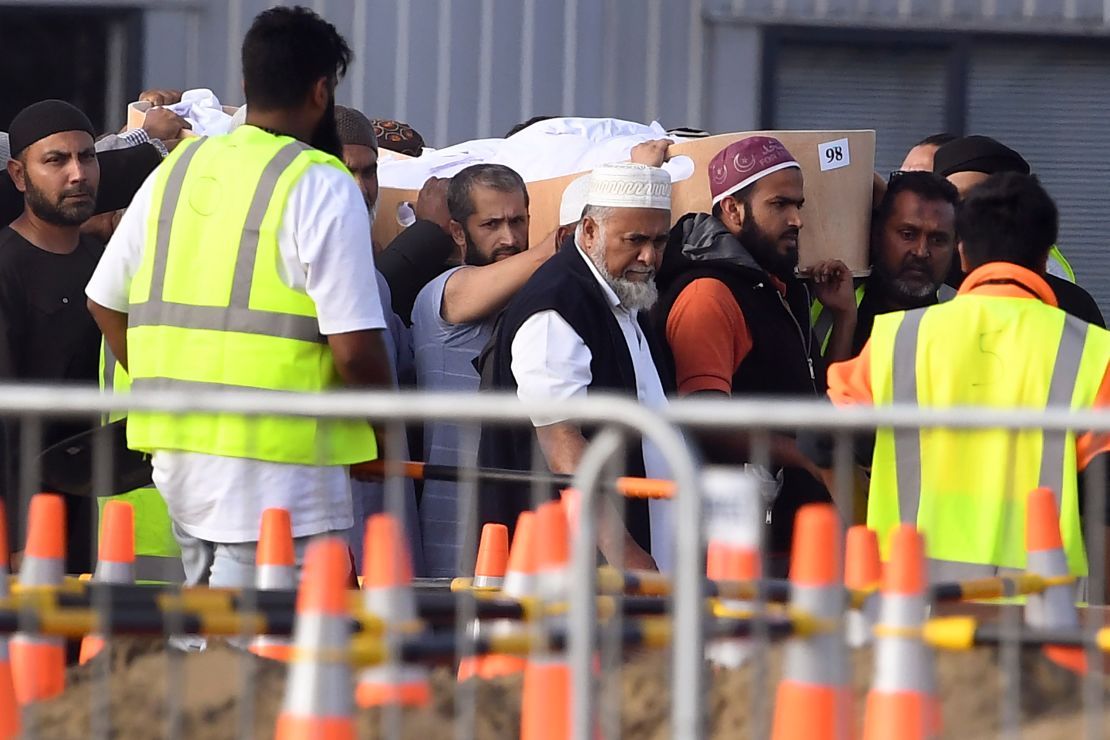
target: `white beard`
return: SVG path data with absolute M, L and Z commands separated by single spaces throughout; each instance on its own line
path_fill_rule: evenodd
M 624 307 L 633 311 L 646 311 L 653 307 L 658 299 L 658 291 L 653 277 L 641 282 L 605 275 L 606 279 Z
M 891 284 L 897 293 L 906 298 L 921 300 L 925 299 L 936 294 L 939 285 L 930 283 L 916 283 L 895 278 L 891 280 Z
M 658 290 L 654 280 L 655 273 L 653 269 L 649 278 L 643 281 L 635 281 L 612 275 L 608 270 L 605 263 L 606 251 L 604 244 L 605 236 L 603 230 L 598 234 L 599 244 L 596 255 L 587 253 L 606 282 L 617 296 L 622 306 L 631 311 L 647 311 L 658 301 Z

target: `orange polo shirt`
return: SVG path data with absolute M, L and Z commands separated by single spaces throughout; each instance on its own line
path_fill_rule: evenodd
M 967 275 L 957 295 L 968 294 L 1037 300 L 1057 308 L 1057 297 L 1042 277 L 1027 269 L 1011 263 L 991 262 L 980 267 Z M 828 395 L 835 405 L 874 404 L 870 373 L 870 341 L 868 341 L 858 356 L 850 360 L 830 365 L 828 369 Z M 1087 432 L 1077 437 L 1077 465 L 1080 470 L 1084 469 L 1094 457 L 1103 452 L 1110 452 L 1110 434 Z M 1096 396 L 1095 408 L 1110 408 L 1110 368 L 1108 368 Z
M 677 390 L 680 397 L 707 390 L 732 395 L 732 378 L 753 346 L 753 339 L 745 317 L 730 289 L 721 281 L 715 278 L 707 277 L 693 280 L 679 293 L 667 318 L 666 337 L 674 358 Z M 769 276 L 770 282 L 785 296 L 786 285 L 773 276 Z

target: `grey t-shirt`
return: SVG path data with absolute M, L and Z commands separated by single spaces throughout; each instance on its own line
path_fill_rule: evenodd
M 443 319 L 441 311 L 445 285 L 460 266 L 444 272 L 425 286 L 417 296 L 413 310 L 412 338 L 415 355 L 417 386 L 422 390 L 476 392 L 479 386 L 479 377 L 473 362 L 491 336 L 495 316 L 477 323 L 453 324 Z M 421 498 L 420 517 L 427 574 L 432 577 L 452 577 L 458 575 L 458 525 L 457 483 L 427 480 Z M 428 422 L 424 430 L 424 459 L 426 463 L 456 466 L 477 464 L 477 431 L 466 449 L 460 449 L 466 434 L 459 425 L 440 422 Z

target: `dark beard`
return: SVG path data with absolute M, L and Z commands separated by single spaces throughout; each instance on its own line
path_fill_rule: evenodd
M 332 96 L 324 113 L 312 136 L 312 140 L 308 143 L 315 148 L 342 159 L 343 147 L 337 129 L 334 96 Z
M 470 266 L 476 266 L 481 267 L 491 264 L 493 260 L 488 258 L 481 252 L 476 244 L 471 238 L 469 234 L 464 227 L 464 234 L 466 245 L 464 256 L 464 264 Z
M 52 202 L 45 192 L 36 187 L 27 173 L 25 176 L 25 201 L 27 206 L 36 217 L 45 222 L 58 226 L 79 226 L 91 217 L 95 212 L 96 205 L 95 201 L 96 191 L 92 186 L 85 185 L 67 189 L 60 194 L 56 202 Z M 77 203 L 67 203 L 64 197 L 78 194 L 86 194 L 91 196 L 91 200 Z
M 476 244 L 471 238 L 468 232 L 464 229 L 464 236 L 466 243 L 463 264 L 470 266 L 485 266 L 494 263 L 498 257 L 507 252 L 507 248 L 497 248 L 492 255 L 487 256 L 481 252 Z M 516 249 L 510 253 L 514 255 L 521 253 L 524 249 Z
M 761 267 L 769 273 L 783 280 L 793 277 L 798 264 L 799 257 L 797 251 L 793 250 L 784 255 L 778 249 L 778 239 L 770 235 L 757 224 L 754 218 L 749 205 L 744 204 L 745 216 L 738 239 Z

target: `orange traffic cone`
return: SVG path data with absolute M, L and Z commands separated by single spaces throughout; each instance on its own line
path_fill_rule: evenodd
M 784 676 L 778 687 L 773 722 L 772 740 L 846 740 L 853 736 L 851 698 L 846 646 L 840 629 L 792 639 L 786 646 Z M 799 509 L 794 530 L 792 558 L 790 568 L 792 607 L 820 620 L 837 622 L 846 608 L 842 579 L 840 521 L 836 508 L 830 504 L 809 504 Z
M 571 686 L 569 669 L 563 657 L 533 655 L 529 658 L 523 680 L 520 740 L 566 740 L 570 735 L 570 716 Z
M 93 582 L 120 584 L 131 584 L 135 583 L 134 522 L 134 514 L 132 505 L 124 500 L 108 501 L 104 506 L 98 548 L 98 560 L 93 577 Z M 78 662 L 83 665 L 98 654 L 103 649 L 104 641 L 102 636 L 89 634 L 82 640 Z
M 385 621 L 384 637 L 391 650 L 404 635 L 412 633 L 417 617 L 415 598 L 411 588 L 412 572 L 409 551 L 399 523 L 394 517 L 384 513 L 371 516 L 366 523 L 363 575 L 363 601 L 365 610 Z M 359 706 L 364 707 L 387 705 L 416 706 L 426 704 L 430 698 L 427 669 L 417 664 L 401 664 L 391 661 L 384 664 L 366 669 L 360 674 L 356 695 Z
M 0 636 L 0 740 L 7 740 L 17 737 L 21 728 L 20 711 L 15 692 L 8 649 L 8 638 Z M 3 504 L 0 500 L 0 599 L 6 599 L 9 595 L 9 551 L 7 521 Z
M 1027 558 L 1026 571 L 1045 577 L 1066 576 L 1070 572 L 1064 551 L 1057 507 L 1053 490 L 1046 488 L 1038 488 L 1031 492 L 1027 501 L 1026 534 Z M 1045 588 L 1044 593 L 1029 595 L 1025 608 L 1025 621 L 1030 626 L 1038 628 L 1055 628 L 1070 629 L 1077 628 L 1079 623 L 1075 602 L 1076 589 L 1073 583 Z
M 570 734 L 571 673 L 564 654 L 541 648 L 529 656 L 524 670 L 521 713 L 521 740 L 565 740 Z M 568 589 L 569 537 L 567 517 L 561 502 L 551 501 L 541 505 L 535 514 L 534 528 L 536 543 L 536 566 L 538 593 L 543 599 L 556 600 L 565 598 Z
M 509 549 L 508 544 L 508 529 L 504 524 L 490 522 L 483 525 L 475 569 L 475 576 L 472 583 L 475 588 L 496 590 L 501 588 L 506 573 Z
M 537 588 L 536 582 L 537 544 L 535 538 L 535 512 L 525 511 L 518 516 L 502 590 L 505 595 L 518 599 L 534 596 Z
M 714 540 L 708 543 L 706 563 L 707 577 L 711 580 L 758 580 L 761 575 L 761 561 L 758 549 L 720 540 Z M 740 668 L 753 651 L 750 639 L 724 639 L 713 642 L 706 647 L 707 658 L 714 664 L 726 668 Z M 742 612 L 755 608 L 751 601 L 735 600 L 722 600 L 721 605 L 729 611 Z
M 497 523 L 486 523 L 483 527 L 475 571 L 474 586 L 479 589 L 497 590 L 501 588 L 507 570 L 508 550 L 508 531 L 505 525 Z M 499 654 L 468 657 L 460 661 L 457 676 L 460 682 L 477 676 L 488 679 L 520 672 L 524 669 L 525 661 L 518 656 Z M 497 620 L 486 628 L 495 633 L 513 630 L 516 625 L 510 620 Z M 480 621 L 475 619 L 471 626 L 471 636 L 480 634 Z
M 304 573 L 297 599 L 297 618 L 294 637 L 296 650 L 289 665 L 283 706 L 275 732 L 275 740 L 354 740 L 355 736 L 350 685 L 351 677 L 348 655 L 350 644 L 350 622 L 346 587 L 350 568 L 349 553 L 345 543 L 335 537 L 325 537 L 311 543 L 306 551 Z
M 20 573 L 20 583 L 22 587 L 60 586 L 64 579 L 65 545 L 65 507 L 62 496 L 40 493 L 33 497 L 30 504 L 28 536 Z M 24 705 L 34 702 L 49 699 L 63 692 L 65 684 L 65 652 L 63 639 L 18 632 L 10 640 L 10 654 L 13 678 L 17 700 Z
M 920 630 L 926 619 L 926 595 L 927 575 L 924 540 L 913 525 L 903 524 L 894 529 L 891 542 L 891 555 L 883 581 L 879 634 L 876 638 L 874 678 L 867 698 L 864 728 L 864 740 L 884 740 L 895 737 L 911 740 L 924 740 L 937 737 L 940 732 L 940 707 L 936 693 L 935 660 L 933 650 L 921 639 Z
M 1031 492 L 1027 501 L 1026 520 L 1026 540 L 1027 558 L 1026 571 L 1045 577 L 1065 576 L 1070 573 L 1063 547 L 1058 511 L 1054 492 L 1047 488 L 1038 488 Z M 1076 588 L 1071 583 L 1047 588 L 1043 593 L 1027 596 L 1025 608 L 1025 621 L 1027 625 L 1038 628 L 1076 629 L 1080 625 L 1075 604 Z M 1065 668 L 1084 675 L 1088 670 L 1086 651 L 1075 647 L 1047 646 L 1043 650 L 1046 657 Z
M 535 535 L 537 543 L 536 566 L 538 593 L 542 598 L 553 601 L 565 599 L 569 590 L 569 527 L 564 506 L 558 501 L 549 501 L 540 505 L 536 512 Z
M 297 578 L 294 547 L 290 516 L 287 510 L 279 508 L 267 508 L 263 513 L 259 539 L 256 550 L 255 573 L 255 587 L 259 590 L 290 590 L 297 588 Z M 251 643 L 250 652 L 261 657 L 286 662 L 290 659 L 292 652 L 291 642 L 286 638 L 259 634 Z
M 851 590 L 871 592 L 865 599 L 859 609 L 851 609 L 846 615 L 846 633 L 848 645 L 855 648 L 870 644 L 872 640 L 872 629 L 878 619 L 880 600 L 878 588 L 881 584 L 882 572 L 878 539 L 875 532 L 862 525 L 855 525 L 848 530 L 845 551 L 845 586 Z
M 706 559 L 706 577 L 712 581 L 755 581 L 762 576 L 762 564 L 759 548 L 763 501 L 756 478 L 741 469 L 722 467 L 709 467 L 701 472 L 701 481 L 705 503 L 705 518 L 708 543 Z M 728 638 L 711 641 L 706 648 L 706 654 L 711 663 L 724 668 L 739 668 L 753 652 L 752 640 Z M 741 613 L 756 609 L 755 601 L 720 599 L 720 605 L 726 612 Z

